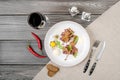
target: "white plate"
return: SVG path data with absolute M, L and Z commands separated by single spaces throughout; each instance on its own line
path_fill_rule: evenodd
M 67 67 L 76 65 L 77 64 L 81 62 L 85 59 L 88 54 L 88 53 L 90 46 L 90 40 L 88 34 L 84 28 L 79 24 L 75 22 L 71 21 L 62 21 L 58 23 L 57 23 L 50 28 L 45 37 L 44 46 L 45 46 L 45 50 L 48 56 L 52 62 L 61 66 Z M 66 28 L 71 28 L 75 33 L 73 34 L 78 35 L 79 39 L 76 45 L 76 46 L 78 49 L 78 54 L 76 58 L 72 55 L 69 55 L 68 59 L 66 60 L 64 60 L 66 56 L 66 54 L 63 54 L 61 50 L 61 52 L 59 56 L 54 54 L 52 49 L 49 44 L 51 43 L 49 42 L 55 39 L 53 38 L 56 34 L 60 35 L 64 30 L 64 29 L 68 29 Z

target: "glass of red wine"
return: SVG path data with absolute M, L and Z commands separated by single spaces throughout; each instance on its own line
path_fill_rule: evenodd
M 46 20 L 47 22 L 46 17 L 46 16 L 38 12 L 35 12 L 31 13 L 28 17 L 28 24 L 32 27 L 36 29 L 38 29 L 42 28 L 46 26 Z

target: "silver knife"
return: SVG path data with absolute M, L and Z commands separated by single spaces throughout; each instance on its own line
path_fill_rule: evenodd
M 90 70 L 89 74 L 90 76 L 93 72 L 95 68 L 97 63 L 101 57 L 105 48 L 106 44 L 105 41 L 101 41 L 98 47 L 98 52 L 97 53 L 96 60 L 92 66 Z

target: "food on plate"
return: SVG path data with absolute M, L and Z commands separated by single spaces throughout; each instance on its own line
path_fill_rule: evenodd
M 48 64 L 47 66 L 48 72 L 48 76 L 53 77 L 59 70 L 59 68 L 51 64 Z
M 59 48 L 63 53 L 64 54 L 66 54 L 66 56 L 65 60 L 67 60 L 67 57 L 70 55 L 74 55 L 72 56 L 77 57 L 78 52 L 78 48 L 76 47 L 77 41 L 78 43 L 79 37 L 76 35 L 75 35 L 74 31 L 70 28 L 68 28 L 64 30 L 60 35 L 55 35 L 54 37 L 56 38 L 54 40 L 50 42 L 50 45 L 53 49 L 53 52 L 57 50 L 54 50 L 55 49 L 57 49 L 55 47 Z
M 58 57 L 60 55 L 61 51 L 60 49 L 56 47 L 56 48 L 53 49 L 53 54 L 57 55 Z
M 63 47 L 60 41 L 57 40 L 55 41 L 58 47 L 58 48 L 63 49 Z
M 62 32 L 60 40 L 62 40 L 64 42 L 68 42 L 74 35 L 73 36 L 74 33 L 72 29 L 70 28 L 66 29 L 65 28 L 64 32 Z
M 57 46 L 58 48 L 62 49 L 63 47 L 61 43 L 59 42 L 61 41 L 55 40 L 57 41 L 52 41 L 50 42 L 50 46 L 53 48 Z
M 50 45 L 53 49 L 56 45 L 56 42 L 55 41 L 51 41 L 50 44 Z
M 72 54 L 75 55 L 73 54 L 78 53 L 78 49 L 74 46 L 68 45 L 63 49 L 63 53 L 66 54 Z
M 56 40 L 57 39 L 59 38 L 59 35 L 56 35 L 54 36 Z
M 79 38 L 77 37 L 79 36 L 75 36 L 73 42 L 75 45 L 77 43 Z

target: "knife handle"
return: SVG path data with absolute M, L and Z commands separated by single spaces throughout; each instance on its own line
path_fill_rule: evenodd
M 95 68 L 97 63 L 95 62 L 92 66 L 89 73 L 89 76 L 92 74 Z
M 87 71 L 87 70 L 89 66 L 91 60 L 89 59 L 86 64 L 84 68 L 83 74 L 84 73 Z

